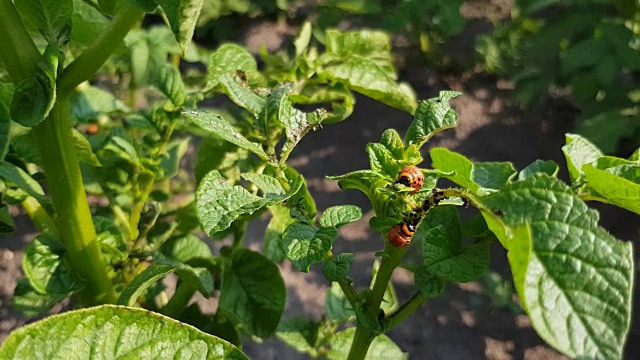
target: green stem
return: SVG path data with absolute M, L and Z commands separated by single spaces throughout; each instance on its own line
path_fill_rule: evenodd
M 398 265 L 408 248 L 409 247 L 396 248 L 386 243 L 385 248 L 385 254 L 382 258 L 381 264 L 375 279 L 374 284 L 365 304 L 365 309 L 372 314 L 378 314 L 379 309 L 392 274 L 394 270 Z
M 57 238 L 59 235 L 53 219 L 49 215 L 42 205 L 33 197 L 27 197 L 21 204 L 24 209 L 33 222 L 37 229 L 41 232 L 50 234 Z
M 370 330 L 358 324 L 348 356 L 346 360 L 361 360 L 365 358 L 371 343 L 376 335 Z
M 239 247 L 242 247 L 244 240 L 247 228 L 248 228 L 248 221 L 239 221 L 234 224 L 234 240 L 232 246 L 235 249 Z
M 356 305 L 358 300 L 358 295 L 356 289 L 354 288 L 352 280 L 349 278 L 347 278 L 340 281 L 338 281 L 338 283 L 346 298 L 349 302 L 354 309 Z
M 33 128 L 50 192 L 56 211 L 55 223 L 60 236 L 66 246 L 67 257 L 73 270 L 87 281 L 87 287 L 79 294 L 83 305 L 91 305 L 115 302 L 116 298 L 102 255 L 93 224 L 91 215 L 84 188 L 78 159 L 72 135 L 70 117 L 71 111 L 70 96 L 66 94 L 58 94 L 55 104 L 48 117 L 37 126 Z
M 2 49 L 0 52 L 0 61 L 2 61 L 14 85 L 27 78 L 34 76 L 39 63 L 42 57 L 24 24 L 12 0 L 0 0 L 0 34 L 2 34 Z
M 185 282 L 180 282 L 177 286 L 174 294 L 164 307 L 160 311 L 160 313 L 173 318 L 177 318 L 182 312 L 186 307 L 188 303 L 194 294 L 196 289 L 187 283 Z
M 98 38 L 91 47 L 87 49 L 66 68 L 58 83 L 59 92 L 64 94 L 69 93 L 77 86 L 81 83 L 90 79 L 107 60 L 112 53 L 121 43 L 132 27 L 144 16 L 144 12 L 135 5 L 125 5 L 117 14 L 106 29 Z
M 427 298 L 427 296 L 420 292 L 418 292 L 409 300 L 401 306 L 401 307 L 388 317 L 389 321 L 389 330 L 406 319 L 410 315 L 418 309 L 424 302 Z

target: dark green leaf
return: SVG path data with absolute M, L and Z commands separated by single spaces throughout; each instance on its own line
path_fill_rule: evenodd
M 414 284 L 422 293 L 431 298 L 434 298 L 441 294 L 444 290 L 445 283 L 441 278 L 433 274 L 428 271 L 426 266 L 420 266 L 414 274 Z
M 197 152 L 195 170 L 196 183 L 200 183 L 201 179 L 211 170 L 218 170 L 224 177 L 230 181 L 236 181 L 239 177 L 240 171 L 239 164 L 243 163 L 249 156 L 249 151 L 234 144 L 218 138 L 208 137 L 201 140 L 197 148 Z
M 237 326 L 250 334 L 264 338 L 269 336 L 275 331 L 284 310 L 286 293 L 285 285 L 277 266 L 260 254 L 243 248 L 238 248 L 231 254 L 231 268 L 225 270 L 218 311 L 222 313 Z
M 295 220 L 290 217 L 290 209 L 281 205 L 274 205 L 269 207 L 272 216 L 265 230 L 263 249 L 265 256 L 270 260 L 279 263 L 283 261 L 286 257 L 285 253 L 283 251 L 282 236 L 286 228 L 295 221 Z
M 441 91 L 438 97 L 422 101 L 418 105 L 413 121 L 406 133 L 404 141 L 406 146 L 416 144 L 419 148 L 434 135 L 446 129 L 454 127 L 457 123 L 458 115 L 450 106 L 449 101 L 462 93 L 453 91 Z
M 49 44 L 53 44 L 62 45 L 69 41 L 72 26 L 73 4 L 73 0 L 15 0 L 16 7 L 24 19 L 39 30 L 39 31 L 45 38 Z
M 5 104 L 0 102 L 0 161 L 3 161 L 6 154 L 9 148 L 11 137 L 10 132 L 11 124 L 11 120 L 9 110 Z
M 537 175 L 508 186 L 493 194 L 475 199 L 482 206 L 481 211 L 490 228 L 507 249 L 516 289 L 534 327 L 543 339 L 557 349 L 573 358 L 620 358 L 630 322 L 630 306 L 633 271 L 634 273 L 632 245 L 617 240 L 597 225 L 598 214 L 590 209 L 565 185 L 558 180 L 544 175 Z M 578 159 L 574 164 L 585 160 L 584 152 L 578 152 L 579 156 L 567 158 Z
M 9 206 L 3 205 L 1 206 L 0 207 L 0 234 L 9 234 L 15 231 L 15 224 L 12 217 L 9 212 L 8 207 Z
M 334 240 L 337 238 L 337 230 L 333 227 L 322 227 L 317 229 L 312 226 L 302 223 L 293 223 L 284 231 L 283 238 L 284 251 L 287 257 L 298 270 L 308 273 L 310 265 L 320 262 L 331 248 Z
M 97 235 L 97 239 L 99 243 L 104 257 L 108 264 L 112 265 L 127 259 L 128 255 L 128 251 L 127 244 L 118 225 L 110 218 L 99 216 L 94 216 L 93 221 Z
M 228 342 L 201 332 L 191 326 L 164 316 L 142 309 L 137 309 L 111 305 L 105 305 L 97 307 L 67 312 L 63 314 L 53 316 L 15 331 L 7 338 L 0 349 L 0 353 L 9 358 L 15 359 L 22 358 L 26 359 L 81 358 L 89 358 L 96 357 L 114 359 L 123 357 L 136 358 L 171 359 L 184 358 L 223 359 L 249 359 L 245 355 Z M 93 339 L 88 342 L 81 339 Z
M 264 160 L 269 160 L 268 156 L 259 144 L 251 142 L 238 132 L 235 128 L 219 115 L 214 113 L 205 111 L 190 110 L 183 112 L 187 119 L 191 121 L 199 127 L 209 133 L 250 151 L 254 153 Z
M 98 37 L 105 29 L 109 21 L 98 9 L 86 2 L 81 0 L 73 0 L 73 25 L 71 33 L 71 41 L 77 43 L 85 45 L 89 45 L 95 42 Z
M 342 281 L 347 278 L 350 267 L 355 255 L 348 253 L 343 253 L 333 257 L 330 261 L 326 261 L 323 270 L 323 274 L 326 280 L 331 282 Z

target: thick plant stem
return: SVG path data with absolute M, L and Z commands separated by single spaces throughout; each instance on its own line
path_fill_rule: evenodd
M 130 30 L 136 23 L 142 19 L 144 13 L 141 9 L 134 5 L 125 5 L 112 20 L 107 28 L 98 38 L 91 47 L 87 49 L 66 68 L 58 84 L 60 93 L 70 93 L 76 86 L 92 77 L 106 61 L 113 52 L 121 43 Z
M 160 311 L 160 313 L 173 318 L 177 318 L 182 312 L 186 307 L 191 298 L 194 294 L 196 290 L 193 286 L 185 282 L 180 282 L 177 286 L 174 294 L 164 307 Z
M 37 142 L 49 188 L 56 212 L 55 222 L 60 236 L 66 247 L 67 255 L 70 265 L 74 271 L 87 281 L 87 286 L 79 295 L 84 306 L 115 302 L 116 298 L 107 270 L 96 235 L 84 188 L 77 155 L 71 130 L 70 117 L 71 111 L 69 94 L 58 94 L 57 100 L 48 117 L 33 129 Z
M 385 244 L 385 251 L 371 291 L 368 295 L 363 310 L 369 314 L 369 317 L 376 317 L 380 309 L 380 305 L 394 269 L 396 268 L 407 250 L 407 247 L 401 248 L 395 248 L 388 244 Z M 364 359 L 371 343 L 378 334 L 372 329 L 368 328 L 359 321 L 356 330 L 349 354 L 348 360 L 357 360 Z
M 34 197 L 28 197 L 20 203 L 24 209 L 33 222 L 37 229 L 41 232 L 50 234 L 59 239 L 59 236 L 54 221 L 43 207 Z
M 351 347 L 348 355 L 347 360 L 361 360 L 365 358 L 371 343 L 376 335 L 370 330 L 359 324 L 357 325 L 355 333 Z

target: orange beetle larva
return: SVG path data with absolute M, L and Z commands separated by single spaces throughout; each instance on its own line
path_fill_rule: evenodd
M 415 225 L 404 222 L 401 224 L 396 225 L 390 229 L 387 235 L 387 239 L 392 246 L 399 247 L 404 247 L 410 243 L 415 232 Z
M 398 173 L 397 182 L 398 183 L 414 188 L 414 190 L 412 193 L 418 192 L 424 183 L 424 175 L 418 167 L 414 166 L 406 166 Z

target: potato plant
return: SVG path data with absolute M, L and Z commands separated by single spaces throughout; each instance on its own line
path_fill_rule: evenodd
M 12 303 L 27 316 L 42 314 L 70 296 L 83 308 L 56 315 L 14 331 L 0 347 L 2 358 L 186 358 L 191 357 L 243 359 L 242 336 L 263 339 L 273 335 L 310 357 L 335 359 L 402 358 L 406 355 L 385 333 L 413 314 L 425 301 L 442 293 L 446 284 L 475 281 L 488 269 L 490 244 L 496 240 L 507 249 L 515 288 L 536 330 L 551 346 L 572 357 L 620 358 L 630 323 L 633 262 L 631 245 L 615 238 L 597 225 L 598 213 L 588 208 L 585 201 L 601 201 L 639 213 L 640 182 L 638 150 L 628 159 L 606 156 L 583 137 L 569 134 L 564 149 L 572 182 L 568 185 L 557 179 L 558 165 L 541 159 L 518 171 L 508 162 L 475 162 L 444 148 L 431 148 L 432 169 L 421 168 L 421 149 L 433 135 L 456 125 L 458 115 L 448 102 L 460 93 L 449 91 L 418 103 L 410 86 L 397 82 L 388 34 L 376 31 L 325 31 L 319 47 L 310 23 L 303 24 L 290 52 L 261 53 L 262 67 L 244 47 L 225 43 L 212 52 L 190 43 L 203 1 L 145 1 L 0 0 L 0 29 L 9 40 L 0 56 L 3 65 L 0 98 L 0 133 L 2 196 L 0 219 L 4 233 L 14 229 L 7 207 L 20 205 L 40 232 L 25 249 L 22 279 L 16 288 Z M 304 135 L 348 118 L 355 102 L 354 91 L 414 115 L 403 138 L 391 128 L 365 148 L 371 168 L 328 176 L 343 188 L 361 191 L 368 197 L 375 214 L 368 224 L 382 236 L 371 239 L 379 244 L 370 288 L 358 288 L 348 275 L 354 254 L 333 252 L 339 227 L 361 219 L 361 208 L 348 204 L 321 209 L 321 216 L 302 176 L 286 162 Z M 282 319 L 287 291 L 276 264 L 287 260 L 303 273 L 318 265 L 331 286 L 327 294 L 325 317 L 318 323 L 305 318 Z M 270 214 L 261 253 L 244 247 L 246 228 L 264 212 Z M 415 293 L 407 299 L 397 299 L 390 278 L 399 265 L 414 273 Z M 191 300 L 196 292 L 219 300 L 215 314 L 206 314 Z M 197 157 L 190 177 L 179 164 L 191 141 L 197 142 Z M 145 13 L 161 14 L 169 27 L 138 27 Z M 160 280 L 173 273 L 179 280 L 171 297 Z M 236 105 L 223 109 L 206 106 L 222 94 Z M 405 255 L 412 247 L 422 254 L 422 263 L 406 263 Z M 208 241 L 232 240 L 214 255 Z M 460 218 L 458 207 L 477 208 L 475 217 Z M 456 185 L 447 189 L 437 185 L 445 178 Z M 414 174 L 406 181 L 401 179 L 407 170 Z

